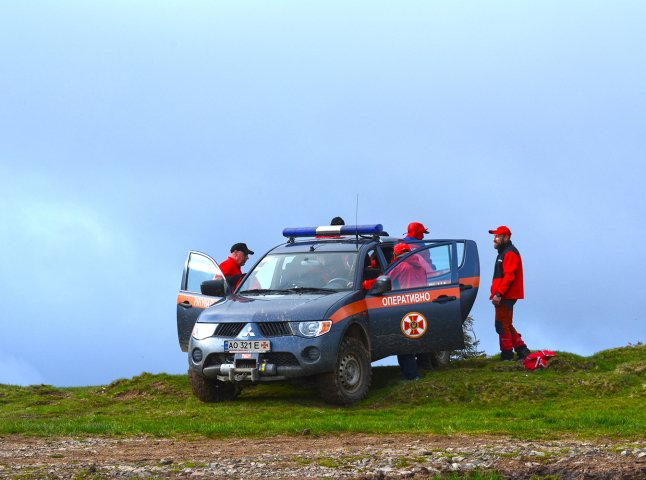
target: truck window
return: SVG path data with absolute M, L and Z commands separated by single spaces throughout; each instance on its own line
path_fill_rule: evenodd
M 393 268 L 388 272 L 388 276 L 391 278 L 393 290 L 402 290 L 436 285 L 449 282 L 451 277 L 451 245 L 441 245 L 428 248 L 423 248 L 414 249 L 412 253 L 404 259 L 397 262 Z
M 217 266 L 208 258 L 202 255 L 195 253 L 191 253 L 188 263 L 187 282 L 186 291 L 200 293 L 201 291 L 201 283 L 208 280 L 212 280 L 221 274 Z

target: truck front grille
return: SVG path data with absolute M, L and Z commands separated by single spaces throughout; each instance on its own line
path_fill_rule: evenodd
M 263 336 L 268 337 L 274 337 L 292 335 L 292 332 L 288 322 L 264 322 L 257 324 Z
M 221 323 L 217 327 L 213 336 L 222 337 L 235 337 L 239 334 L 243 327 L 244 327 L 245 323 Z

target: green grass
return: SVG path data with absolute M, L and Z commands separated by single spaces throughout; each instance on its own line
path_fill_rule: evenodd
M 213 437 L 300 434 L 307 428 L 314 435 L 342 432 L 464 434 L 503 434 L 526 438 L 581 437 L 643 438 L 646 422 L 646 346 L 638 345 L 603 351 L 588 358 L 557 351 L 558 362 L 543 371 L 530 372 L 513 362 L 500 363 L 496 358 L 479 358 L 455 363 L 448 368 L 424 372 L 419 382 L 401 382 L 398 367 L 375 367 L 371 391 L 364 401 L 347 408 L 328 406 L 319 399 L 316 389 L 286 384 L 261 385 L 246 389 L 236 401 L 217 404 L 203 404 L 193 397 L 185 375 L 145 374 L 98 387 L 56 388 L 45 385 L 22 387 L 0 385 L 0 434 L 53 435 L 112 435 L 203 436 Z

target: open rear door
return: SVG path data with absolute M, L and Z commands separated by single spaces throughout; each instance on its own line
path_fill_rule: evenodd
M 222 297 L 209 296 L 201 293 L 201 286 L 202 282 L 224 277 L 217 263 L 209 256 L 200 252 L 190 251 L 185 264 L 180 291 L 177 298 L 177 327 L 179 343 L 182 351 L 187 351 L 189 339 L 194 325 L 201 312 L 221 299 Z M 230 291 L 226 281 L 224 282 L 225 296 Z
M 459 284 L 461 293 L 460 298 L 462 321 L 463 323 L 468 316 L 475 301 L 479 287 L 480 279 L 479 257 L 476 243 L 472 240 L 463 240 L 457 242 L 458 252 L 458 258 L 459 270 L 458 268 Z

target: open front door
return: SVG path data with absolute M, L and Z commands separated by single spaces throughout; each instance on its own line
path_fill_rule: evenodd
M 384 350 L 376 353 L 375 358 L 396 354 L 416 353 L 464 348 L 462 325 L 458 268 L 458 250 L 456 241 L 437 241 L 433 243 L 420 242 L 410 246 L 414 249 L 389 266 L 384 274 L 391 278 L 392 290 L 379 296 L 368 293 L 366 299 L 368 304 L 374 308 L 369 308 L 370 324 L 373 335 L 380 338 L 374 344 L 383 346 Z
M 185 264 L 180 291 L 177 298 L 177 327 L 179 343 L 182 351 L 187 351 L 189 339 L 194 325 L 201 312 L 222 298 L 222 297 L 204 295 L 200 292 L 202 282 L 224 277 L 217 263 L 209 256 L 203 253 L 190 251 Z M 228 295 L 229 289 L 226 281 L 224 281 L 224 293 Z

